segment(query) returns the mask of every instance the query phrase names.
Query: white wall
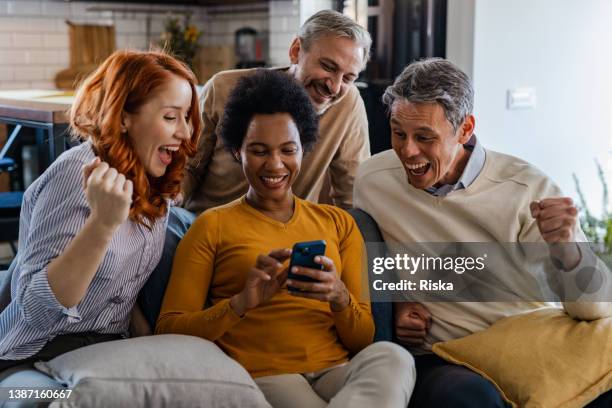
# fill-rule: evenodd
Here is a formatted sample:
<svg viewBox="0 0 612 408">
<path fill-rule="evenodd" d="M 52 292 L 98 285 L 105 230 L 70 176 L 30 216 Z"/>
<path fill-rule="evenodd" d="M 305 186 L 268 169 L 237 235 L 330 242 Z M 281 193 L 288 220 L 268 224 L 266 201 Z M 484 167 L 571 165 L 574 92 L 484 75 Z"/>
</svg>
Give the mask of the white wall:
<svg viewBox="0 0 612 408">
<path fill-rule="evenodd" d="M 299 2 L 300 10 L 300 14 L 299 23 L 302 24 L 310 17 L 319 11 L 332 8 L 333 4 L 332 0 L 303 0 Z"/>
<path fill-rule="evenodd" d="M 486 147 L 521 157 L 536 165 L 552 177 L 568 195 L 576 196 L 571 172 L 577 173 L 590 206 L 597 214 L 601 211 L 601 190 L 594 163 L 596 157 L 608 171 L 612 165 L 610 153 L 612 136 L 612 2 L 607 0 L 450 0 L 448 24 L 449 32 L 461 32 L 460 26 L 467 24 L 463 33 L 472 31 L 473 48 L 452 39 L 447 42 L 449 57 L 469 72 L 470 60 L 475 89 L 475 107 L 477 133 Z M 506 90 L 524 86 L 535 88 L 537 99 L 537 108 L 526 110 L 506 110 Z M 473 1 L 473 22 L 457 9 Z"/>
<path fill-rule="evenodd" d="M 270 65 L 279 66 L 290 64 L 288 55 L 289 47 L 296 35 L 299 27 L 304 22 L 312 15 L 321 10 L 331 8 L 332 4 L 332 0 L 272 0 L 269 2 L 270 12 L 270 54 L 269 59 Z"/>
<path fill-rule="evenodd" d="M 300 1 L 296 0 L 271 0 L 269 3 L 269 26 L 270 30 L 269 41 L 269 64 L 272 66 L 284 66 L 289 64 L 289 57 L 288 53 L 290 45 L 296 34 L 300 24 L 299 17 L 300 5 Z M 309 0 L 303 0 L 302 3 Z"/>
<path fill-rule="evenodd" d="M 258 31 L 263 41 L 264 52 L 268 65 L 279 66 L 289 64 L 288 50 L 301 22 L 317 11 L 331 6 L 331 0 L 271 0 L 266 4 L 249 4 L 228 6 L 194 7 L 166 5 L 152 5 L 128 3 L 83 2 L 67 3 L 55 0 L 0 0 L 0 89 L 54 88 L 53 80 L 57 72 L 69 66 L 69 47 L 68 28 L 64 21 L 68 19 L 77 23 L 115 24 L 118 48 L 147 49 L 146 24 L 148 13 L 121 11 L 129 9 L 169 11 L 192 10 L 192 21 L 204 34 L 201 39 L 201 46 L 234 46 L 234 33 L 238 28 L 249 26 Z M 151 40 L 156 41 L 163 30 L 166 13 L 151 14 Z M 119 9 L 115 12 L 105 12 L 91 11 L 92 6 Z"/>
<path fill-rule="evenodd" d="M 115 24 L 118 48 L 128 48 L 145 49 L 149 48 L 146 35 L 146 25 L 147 15 L 151 16 L 151 29 L 150 38 L 154 43 L 159 39 L 168 13 L 189 10 L 193 13 L 191 22 L 204 32 L 201 41 L 202 46 L 234 44 L 234 30 L 244 26 L 250 26 L 261 32 L 267 41 L 269 26 L 269 13 L 266 6 L 241 5 L 208 7 L 192 7 L 173 5 L 154 5 L 127 3 L 83 2 L 66 3 L 52 0 L 0 0 L 0 89 L 25 89 L 30 88 L 47 89 L 55 87 L 53 80 L 57 72 L 69 67 L 69 45 L 68 28 L 65 21 L 70 20 L 76 23 Z M 114 12 L 91 11 L 91 7 L 119 9 Z M 150 14 L 143 10 L 152 10 L 163 11 L 159 14 Z M 128 12 L 127 9 L 139 9 L 143 12 Z"/>
<path fill-rule="evenodd" d="M 87 11 L 92 7 L 109 7 L 121 9 L 132 8 L 154 9 L 168 11 L 189 9 L 184 6 L 147 6 L 130 4 L 95 2 L 81 2 L 69 3 L 47 0 L 0 0 L 0 89 L 41 88 L 45 89 L 54 87 L 53 80 L 57 72 L 69 67 L 69 45 L 68 28 L 65 21 L 70 20 L 76 23 L 115 24 L 118 48 L 148 48 L 146 33 L 146 14 L 126 12 L 99 12 Z M 163 28 L 164 14 L 155 14 L 151 21 L 151 40 L 157 40 Z M 188 8 L 194 11 L 193 21 L 200 27 L 203 14 L 199 8 Z"/>
<path fill-rule="evenodd" d="M 246 4 L 244 5 L 222 6 L 213 6 L 204 8 L 200 8 L 202 15 L 202 29 L 204 33 L 201 40 L 204 46 L 233 46 L 235 42 L 235 31 L 243 27 L 250 27 L 256 30 L 263 39 L 267 40 L 269 28 L 269 12 L 266 6 Z"/>
<path fill-rule="evenodd" d="M 451 0 L 447 2 L 447 13 L 448 17 L 447 24 L 447 39 L 446 43 L 447 53 L 446 57 L 455 63 L 468 75 L 473 79 L 474 37 L 474 24 L 476 0 Z"/>
</svg>

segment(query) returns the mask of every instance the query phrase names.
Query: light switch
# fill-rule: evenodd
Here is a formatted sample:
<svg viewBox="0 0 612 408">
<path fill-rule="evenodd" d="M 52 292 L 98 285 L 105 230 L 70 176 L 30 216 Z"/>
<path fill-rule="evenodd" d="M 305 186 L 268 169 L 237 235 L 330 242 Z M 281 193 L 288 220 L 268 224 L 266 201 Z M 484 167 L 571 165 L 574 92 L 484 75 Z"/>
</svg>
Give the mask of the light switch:
<svg viewBox="0 0 612 408">
<path fill-rule="evenodd" d="M 523 88 L 511 89 L 507 91 L 507 110 L 526 109 L 532 109 L 536 107 L 536 94 L 534 88 Z"/>
</svg>

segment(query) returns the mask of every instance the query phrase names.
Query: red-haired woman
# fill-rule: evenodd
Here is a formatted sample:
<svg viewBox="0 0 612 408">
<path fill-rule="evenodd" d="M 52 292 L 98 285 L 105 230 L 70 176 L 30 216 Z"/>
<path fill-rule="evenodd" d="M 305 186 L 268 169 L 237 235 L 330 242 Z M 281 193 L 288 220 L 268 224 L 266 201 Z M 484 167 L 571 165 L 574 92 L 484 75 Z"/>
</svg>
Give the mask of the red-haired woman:
<svg viewBox="0 0 612 408">
<path fill-rule="evenodd" d="M 70 122 L 72 131 L 84 142 L 60 156 L 26 191 L 21 215 L 18 255 L 12 266 L 11 302 L 0 314 L 0 387 L 29 386 L 53 386 L 53 380 L 32 368 L 34 362 L 49 359 L 72 349 L 97 342 L 121 338 L 127 331 L 137 294 L 158 262 L 163 248 L 169 203 L 178 195 L 186 158 L 195 154 L 201 124 L 194 74 L 172 56 L 156 52 L 118 51 L 109 57 L 80 87 L 71 111 Z"/>
</svg>

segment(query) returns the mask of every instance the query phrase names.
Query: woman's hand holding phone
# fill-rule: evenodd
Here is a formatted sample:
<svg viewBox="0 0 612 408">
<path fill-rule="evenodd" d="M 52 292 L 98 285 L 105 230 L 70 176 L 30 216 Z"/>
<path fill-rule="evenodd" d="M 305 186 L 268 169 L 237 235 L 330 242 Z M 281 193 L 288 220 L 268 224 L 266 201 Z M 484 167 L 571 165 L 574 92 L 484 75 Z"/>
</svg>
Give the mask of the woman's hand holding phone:
<svg viewBox="0 0 612 408">
<path fill-rule="evenodd" d="M 312 299 L 330 303 L 331 310 L 336 312 L 340 311 L 347 307 L 349 303 L 349 293 L 347 288 L 337 274 L 333 260 L 327 257 L 318 255 L 314 259 L 315 263 L 322 265 L 322 270 L 313 269 L 300 266 L 293 266 L 291 271 L 293 274 L 305 276 L 317 281 L 315 282 L 307 282 L 294 279 L 287 280 L 287 285 L 297 289 L 289 292 L 295 296 Z"/>
<path fill-rule="evenodd" d="M 249 310 L 268 300 L 281 290 L 287 278 L 288 269 L 281 264 L 291 256 L 291 249 L 278 249 L 272 251 L 267 255 L 262 254 L 258 256 L 255 266 L 250 269 L 245 285 L 242 291 L 231 298 L 230 305 L 239 316 L 243 315 Z"/>
</svg>

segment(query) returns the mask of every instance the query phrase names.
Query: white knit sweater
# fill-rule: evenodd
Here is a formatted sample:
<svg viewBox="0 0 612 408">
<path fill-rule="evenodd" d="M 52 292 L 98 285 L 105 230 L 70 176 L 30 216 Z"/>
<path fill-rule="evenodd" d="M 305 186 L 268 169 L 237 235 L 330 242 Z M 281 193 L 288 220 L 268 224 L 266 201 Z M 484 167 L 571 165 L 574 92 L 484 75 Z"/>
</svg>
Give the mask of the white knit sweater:
<svg viewBox="0 0 612 408">
<path fill-rule="evenodd" d="M 530 201 L 562 196 L 561 190 L 543 173 L 528 163 L 511 156 L 487 150 L 484 167 L 472 184 L 465 189 L 455 191 L 444 197 L 438 197 L 410 186 L 404 168 L 392 149 L 374 156 L 360 166 L 355 183 L 354 198 L 355 206 L 369 213 L 376 221 L 387 243 L 406 244 L 425 242 L 543 242 L 535 221 L 531 216 L 529 208 Z M 580 264 L 572 271 L 562 271 L 555 268 L 548 257 L 526 255 L 518 264 L 522 268 L 513 275 L 514 293 L 525 293 L 525 302 L 429 302 L 425 304 L 433 315 L 433 324 L 426 340 L 425 350 L 429 350 L 433 343 L 462 337 L 486 328 L 501 318 L 543 307 L 559 307 L 559 304 L 529 301 L 535 299 L 522 278 L 537 271 L 543 274 L 558 274 L 555 278 L 568 287 L 575 284 L 576 273 L 588 262 L 597 267 L 597 272 L 604 282 L 600 291 L 590 295 L 594 299 L 612 299 L 610 273 L 603 263 L 591 256 L 584 256 Z M 578 319 L 591 320 L 612 315 L 612 302 L 584 302 L 590 298 L 582 296 L 580 302 L 566 303 L 562 305 L 570 315 Z M 578 225 L 577 241 L 587 241 Z"/>
</svg>

